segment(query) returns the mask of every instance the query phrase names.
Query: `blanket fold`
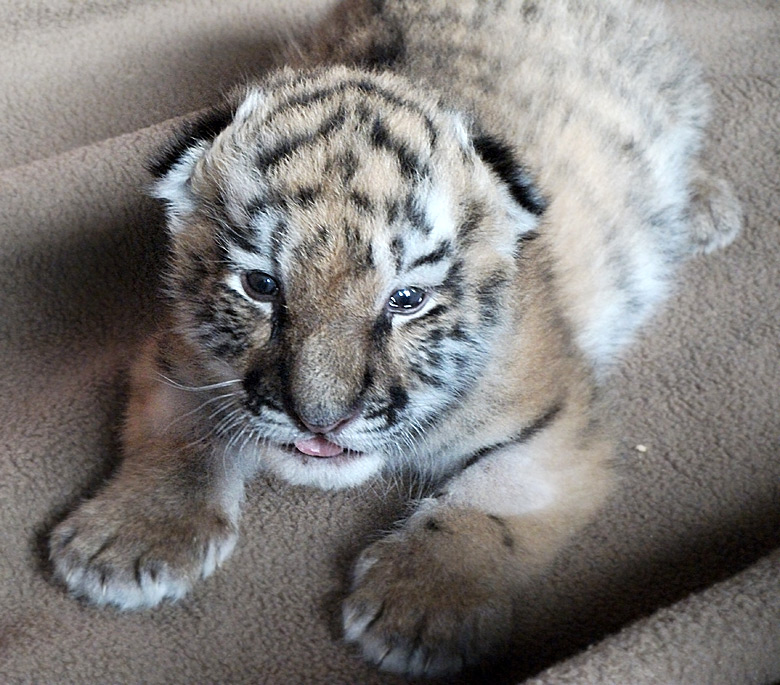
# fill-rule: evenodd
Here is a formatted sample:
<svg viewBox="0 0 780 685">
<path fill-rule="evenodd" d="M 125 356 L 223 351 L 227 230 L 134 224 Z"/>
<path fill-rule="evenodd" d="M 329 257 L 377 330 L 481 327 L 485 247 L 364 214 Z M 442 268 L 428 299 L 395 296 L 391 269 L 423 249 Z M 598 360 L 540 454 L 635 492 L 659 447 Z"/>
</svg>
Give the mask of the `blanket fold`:
<svg viewBox="0 0 780 685">
<path fill-rule="evenodd" d="M 159 268 L 166 252 L 160 210 L 147 195 L 146 159 L 162 144 L 176 119 L 215 102 L 219 94 L 247 75 L 277 63 L 280 51 L 321 17 L 335 1 L 271 0 L 95 0 L 87 3 L 0 0 L 0 109 L 0 425 L 0 681 L 11 683 L 401 683 L 366 666 L 340 639 L 337 617 L 349 566 L 360 547 L 404 513 L 402 488 L 387 482 L 332 494 L 297 488 L 260 476 L 249 489 L 238 549 L 228 563 L 179 604 L 128 614 L 81 605 L 51 581 L 46 552 L 46 533 L 77 501 L 98 486 L 117 463 L 116 433 L 125 394 L 124 368 L 156 317 Z M 780 681 L 780 198 L 778 191 L 780 11 L 768 0 L 681 0 L 667 5 L 678 35 L 696 50 L 711 77 L 715 106 L 707 164 L 734 184 L 746 212 L 745 232 L 728 250 L 688 263 L 676 291 L 614 371 L 609 387 L 618 434 L 620 486 L 599 518 L 561 555 L 535 595 L 524 599 L 515 645 L 506 659 L 462 676 L 456 683 L 770 683 Z"/>
</svg>

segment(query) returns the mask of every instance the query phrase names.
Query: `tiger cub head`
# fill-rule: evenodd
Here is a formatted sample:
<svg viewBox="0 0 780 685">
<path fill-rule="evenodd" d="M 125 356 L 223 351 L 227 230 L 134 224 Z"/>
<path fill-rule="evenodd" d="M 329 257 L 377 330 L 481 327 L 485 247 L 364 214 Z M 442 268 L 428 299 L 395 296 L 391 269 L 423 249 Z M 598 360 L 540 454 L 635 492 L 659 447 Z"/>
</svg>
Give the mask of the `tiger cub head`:
<svg viewBox="0 0 780 685">
<path fill-rule="evenodd" d="M 196 352 L 204 382 L 240 377 L 231 426 L 263 444 L 263 460 L 274 472 L 293 482 L 325 487 L 353 486 L 389 465 L 423 468 L 442 416 L 468 399 L 505 324 L 519 244 L 533 232 L 541 204 L 505 146 L 491 137 L 474 134 L 465 119 L 400 77 L 339 67 L 306 72 L 283 71 L 242 90 L 225 105 L 186 127 L 154 164 L 154 195 L 165 202 L 172 247 L 168 278 L 176 329 Z"/>
</svg>

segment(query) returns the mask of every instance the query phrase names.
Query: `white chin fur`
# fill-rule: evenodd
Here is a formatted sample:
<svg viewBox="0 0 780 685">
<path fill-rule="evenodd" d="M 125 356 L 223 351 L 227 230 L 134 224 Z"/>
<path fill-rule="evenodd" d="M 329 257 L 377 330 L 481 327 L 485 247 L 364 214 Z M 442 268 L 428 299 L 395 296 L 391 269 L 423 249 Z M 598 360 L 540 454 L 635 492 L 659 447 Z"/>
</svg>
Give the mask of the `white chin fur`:
<svg viewBox="0 0 780 685">
<path fill-rule="evenodd" d="M 276 475 L 293 484 L 310 486 L 328 490 L 333 489 L 341 489 L 360 485 L 380 472 L 385 464 L 379 455 L 369 454 L 323 458 L 296 454 L 272 447 L 262 460 L 265 467 Z"/>
</svg>

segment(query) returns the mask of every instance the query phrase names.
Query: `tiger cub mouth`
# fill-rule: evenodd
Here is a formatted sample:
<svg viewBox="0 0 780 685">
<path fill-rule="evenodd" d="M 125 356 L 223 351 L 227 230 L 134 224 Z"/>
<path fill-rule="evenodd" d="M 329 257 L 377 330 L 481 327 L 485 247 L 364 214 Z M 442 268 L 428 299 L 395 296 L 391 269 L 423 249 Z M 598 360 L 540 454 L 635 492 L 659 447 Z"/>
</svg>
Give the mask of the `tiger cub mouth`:
<svg viewBox="0 0 780 685">
<path fill-rule="evenodd" d="M 330 458 L 338 456 L 346 452 L 345 448 L 330 441 L 322 436 L 318 435 L 313 437 L 295 441 L 293 448 L 305 455 L 321 458 Z"/>
<path fill-rule="evenodd" d="M 291 444 L 284 444 L 280 446 L 283 450 L 291 455 L 305 459 L 311 457 L 320 460 L 338 462 L 355 459 L 365 456 L 365 453 L 339 445 L 322 436 L 315 436 L 313 437 L 300 439 Z"/>
</svg>

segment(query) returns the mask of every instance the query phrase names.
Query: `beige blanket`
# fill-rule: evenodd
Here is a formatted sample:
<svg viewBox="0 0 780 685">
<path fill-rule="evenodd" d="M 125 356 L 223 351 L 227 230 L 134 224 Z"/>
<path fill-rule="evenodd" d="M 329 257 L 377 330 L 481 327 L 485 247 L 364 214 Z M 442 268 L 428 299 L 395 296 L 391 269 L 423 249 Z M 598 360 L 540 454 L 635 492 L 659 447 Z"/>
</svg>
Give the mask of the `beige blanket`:
<svg viewBox="0 0 780 685">
<path fill-rule="evenodd" d="M 129 615 L 80 605 L 51 582 L 46 557 L 46 531 L 116 464 L 115 428 L 124 399 L 123 367 L 154 318 L 156 276 L 164 251 L 159 209 L 144 196 L 144 161 L 171 129 L 171 119 L 208 105 L 239 78 L 273 64 L 280 47 L 316 21 L 331 0 L 0 0 L 0 546 L 0 682 L 18 683 L 394 683 L 397 677 L 376 674 L 341 643 L 335 616 L 350 559 L 376 529 L 388 526 L 400 512 L 400 494 L 380 485 L 334 494 L 294 488 L 260 477 L 249 490 L 241 542 L 228 564 L 180 604 Z M 576 539 L 527 603 L 510 658 L 463 677 L 462 682 L 520 683 L 767 683 L 780 680 L 780 551 L 780 481 L 780 168 L 780 8 L 775 0 L 667 0 L 680 37 L 694 48 L 709 70 L 717 99 L 710 158 L 734 183 L 747 211 L 745 232 L 731 248 L 685 268 L 677 292 L 616 370 L 610 386 L 618 415 L 623 485 L 598 520 Z"/>
</svg>

